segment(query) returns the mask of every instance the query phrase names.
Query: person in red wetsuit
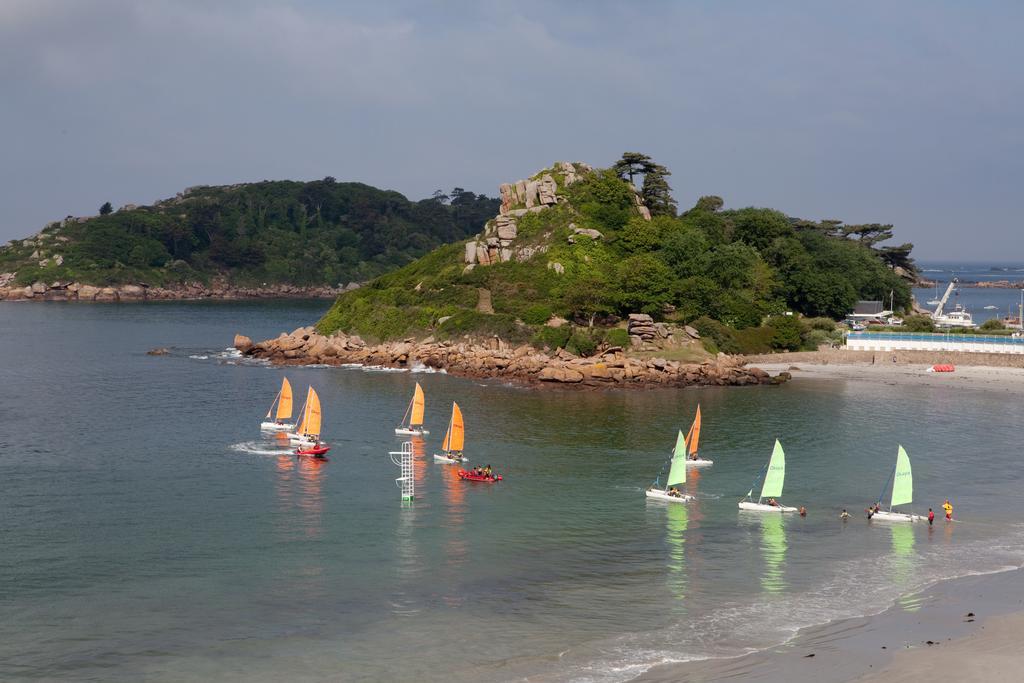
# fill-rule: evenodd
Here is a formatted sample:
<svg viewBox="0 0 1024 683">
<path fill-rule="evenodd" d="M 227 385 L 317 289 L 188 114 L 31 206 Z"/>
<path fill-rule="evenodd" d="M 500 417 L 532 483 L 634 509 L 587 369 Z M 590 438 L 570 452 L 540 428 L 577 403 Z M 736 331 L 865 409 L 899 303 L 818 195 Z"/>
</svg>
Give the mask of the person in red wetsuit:
<svg viewBox="0 0 1024 683">
<path fill-rule="evenodd" d="M 929 525 L 933 525 L 935 514 L 932 508 L 929 508 L 928 515 L 928 521 Z"/>
</svg>

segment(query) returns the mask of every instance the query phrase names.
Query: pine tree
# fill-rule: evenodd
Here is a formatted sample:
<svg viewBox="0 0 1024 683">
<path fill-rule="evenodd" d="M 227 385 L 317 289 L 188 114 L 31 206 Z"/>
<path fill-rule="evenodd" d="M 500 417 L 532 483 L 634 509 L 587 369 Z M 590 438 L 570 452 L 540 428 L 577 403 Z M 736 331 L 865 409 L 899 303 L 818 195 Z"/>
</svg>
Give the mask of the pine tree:
<svg viewBox="0 0 1024 683">
<path fill-rule="evenodd" d="M 625 152 L 620 160 L 615 163 L 613 169 L 618 176 L 624 179 L 628 177 L 629 182 L 632 184 L 634 180 L 634 176 L 646 173 L 646 169 L 650 168 L 653 164 L 652 159 L 647 155 L 635 152 Z"/>
<path fill-rule="evenodd" d="M 111 203 L 109 202 L 110 201 L 106 202 L 100 207 L 99 212 L 100 215 L 103 216 L 110 214 L 113 210 Z"/>
<path fill-rule="evenodd" d="M 671 188 L 665 178 L 672 174 L 666 167 L 652 163 L 645 169 L 643 186 L 641 195 L 652 216 L 664 215 L 673 217 L 677 216 L 677 204 L 671 194 Z"/>
</svg>

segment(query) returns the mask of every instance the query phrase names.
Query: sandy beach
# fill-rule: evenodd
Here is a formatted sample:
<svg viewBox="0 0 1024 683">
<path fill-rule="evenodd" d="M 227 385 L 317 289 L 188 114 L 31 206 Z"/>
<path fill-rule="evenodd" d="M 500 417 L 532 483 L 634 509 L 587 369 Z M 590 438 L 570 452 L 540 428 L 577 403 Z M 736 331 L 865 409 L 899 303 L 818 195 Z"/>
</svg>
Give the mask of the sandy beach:
<svg viewBox="0 0 1024 683">
<path fill-rule="evenodd" d="M 1020 597 L 1024 583 L 1024 572 L 1018 569 L 992 574 L 963 577 L 939 583 L 901 599 L 889 609 L 877 615 L 843 620 L 802 630 L 788 644 L 736 658 L 712 660 L 657 667 L 638 677 L 637 681 L 667 683 L 671 681 L 776 681 L 790 683 L 902 682 L 936 680 L 1000 682 L 1020 680 L 1024 657 L 1019 644 L 1020 632 L 1024 625 L 1024 601 Z"/>
<path fill-rule="evenodd" d="M 853 363 L 836 363 L 820 364 L 798 361 L 770 363 L 760 362 L 754 364 L 773 375 L 785 371 L 790 372 L 794 381 L 823 379 L 859 381 L 895 385 L 913 385 L 1003 391 L 1019 391 L 1024 385 L 1024 368 L 957 365 L 954 372 L 946 373 L 929 372 L 930 365 L 920 364 L 896 364 L 881 362 L 875 364 Z"/>
</svg>

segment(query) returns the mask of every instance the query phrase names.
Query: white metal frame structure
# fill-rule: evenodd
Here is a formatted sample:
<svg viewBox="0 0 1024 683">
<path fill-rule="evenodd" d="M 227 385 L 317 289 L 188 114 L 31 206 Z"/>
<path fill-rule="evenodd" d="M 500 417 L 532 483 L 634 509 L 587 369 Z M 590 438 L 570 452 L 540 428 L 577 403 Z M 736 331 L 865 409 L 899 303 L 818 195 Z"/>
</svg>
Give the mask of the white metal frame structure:
<svg viewBox="0 0 1024 683">
<path fill-rule="evenodd" d="M 395 480 L 396 484 L 401 490 L 402 502 L 411 501 L 415 498 L 415 485 L 413 469 L 413 445 L 411 441 L 406 441 L 402 443 L 401 451 L 390 451 L 389 455 L 393 463 L 400 468 L 400 477 Z"/>
</svg>

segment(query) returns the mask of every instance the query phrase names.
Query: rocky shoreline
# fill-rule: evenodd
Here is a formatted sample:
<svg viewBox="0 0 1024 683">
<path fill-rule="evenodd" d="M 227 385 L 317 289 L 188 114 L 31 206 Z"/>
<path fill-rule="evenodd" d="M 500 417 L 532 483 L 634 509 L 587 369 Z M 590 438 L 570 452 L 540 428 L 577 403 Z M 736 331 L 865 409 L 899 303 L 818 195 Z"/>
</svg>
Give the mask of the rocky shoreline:
<svg viewBox="0 0 1024 683">
<path fill-rule="evenodd" d="M 355 287 L 338 288 L 325 286 L 311 287 L 301 287 L 289 285 L 272 285 L 257 287 L 240 287 L 221 282 L 214 282 L 210 284 L 190 283 L 169 287 L 153 287 L 142 284 L 126 284 L 102 287 L 74 282 L 33 283 L 29 286 L 22 287 L 0 282 L 0 301 L 70 301 L 93 302 L 131 302 L 153 300 L 251 299 L 288 298 L 334 298 L 342 292 Z"/>
<path fill-rule="evenodd" d="M 635 387 L 740 386 L 778 384 L 790 379 L 787 372 L 774 376 L 756 367 L 745 367 L 745 359 L 723 355 L 698 363 L 682 363 L 659 358 L 643 359 L 629 356 L 619 347 L 608 348 L 598 356 L 583 358 L 560 350 L 553 354 L 544 353 L 528 345 L 513 347 L 497 337 L 481 342 L 459 342 L 410 339 L 370 346 L 357 336 L 337 332 L 329 336 L 319 335 L 313 327 L 305 327 L 256 344 L 246 336 L 236 335 L 232 345 L 245 355 L 284 365 L 340 365 L 351 364 L 395 368 L 427 367 L 463 377 L 497 379 L 525 384 L 585 387 Z"/>
</svg>

